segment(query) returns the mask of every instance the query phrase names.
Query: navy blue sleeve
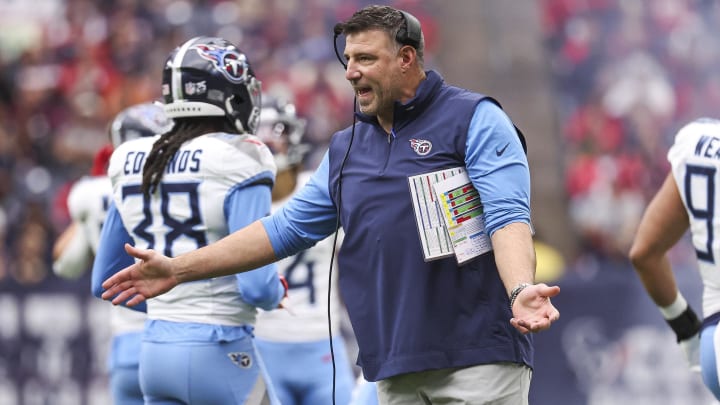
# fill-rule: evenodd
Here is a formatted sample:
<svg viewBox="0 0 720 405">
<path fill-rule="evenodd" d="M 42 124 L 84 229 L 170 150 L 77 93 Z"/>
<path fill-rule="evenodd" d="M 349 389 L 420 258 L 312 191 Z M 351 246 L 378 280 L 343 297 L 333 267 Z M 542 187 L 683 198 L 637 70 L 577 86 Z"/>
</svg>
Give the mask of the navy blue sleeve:
<svg viewBox="0 0 720 405">
<path fill-rule="evenodd" d="M 271 188 L 267 185 L 252 185 L 245 187 L 240 187 L 231 191 L 225 202 L 225 210 L 229 232 L 234 232 L 269 214 L 271 207 Z M 250 271 L 241 273 L 236 275 L 238 289 L 244 302 L 263 309 L 270 310 L 276 308 L 283 297 L 285 291 L 279 279 L 276 267 L 273 263 Z"/>
<path fill-rule="evenodd" d="M 133 264 L 134 260 L 124 249 L 124 243 L 135 244 L 123 225 L 120 215 L 114 203 L 111 203 L 101 230 L 99 245 L 95 257 L 92 269 L 91 282 L 91 290 L 93 295 L 99 298 L 104 291 L 102 287 L 103 281 L 119 271 Z M 142 312 L 146 312 L 146 303 L 142 303 L 128 308 Z"/>
</svg>

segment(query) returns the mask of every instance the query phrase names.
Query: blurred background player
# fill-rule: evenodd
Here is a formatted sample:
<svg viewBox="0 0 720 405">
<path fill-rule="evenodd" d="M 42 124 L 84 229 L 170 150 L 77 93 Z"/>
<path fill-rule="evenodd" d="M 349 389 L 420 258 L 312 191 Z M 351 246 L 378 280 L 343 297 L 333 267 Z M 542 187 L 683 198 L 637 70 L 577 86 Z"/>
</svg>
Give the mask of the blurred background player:
<svg viewBox="0 0 720 405">
<path fill-rule="evenodd" d="M 290 291 L 286 303 L 288 310 L 260 312 L 256 329 L 256 344 L 263 357 L 274 386 L 283 405 L 320 404 L 348 404 L 354 382 L 354 377 L 340 326 L 344 311 L 337 289 L 333 287 L 330 292 L 330 309 L 328 314 L 328 289 L 334 238 L 330 236 L 309 249 L 277 262 L 278 270 L 287 280 Z M 263 102 L 258 136 L 270 149 L 274 156 L 278 172 L 272 193 L 273 211 L 283 205 L 310 177 L 312 172 L 302 170 L 303 158 L 309 147 L 301 142 L 305 132 L 305 120 L 297 116 L 294 104 L 277 98 L 269 98 Z M 328 317 L 329 312 L 332 324 L 335 383 L 333 387 L 333 367 L 328 334 Z M 337 286 L 337 269 L 332 272 L 332 285 Z M 336 393 L 333 403 L 333 388 Z"/>
<path fill-rule="evenodd" d="M 53 271 L 60 277 L 72 279 L 78 278 L 90 268 L 99 242 L 101 229 L 112 195 L 112 186 L 107 174 L 107 164 L 113 149 L 126 141 L 142 137 L 149 137 L 166 131 L 172 125 L 160 106 L 150 103 L 145 103 L 129 107 L 121 111 L 110 124 L 108 133 L 112 144 L 98 151 L 90 177 L 86 175 L 74 184 L 68 196 L 68 207 L 72 222 L 56 241 L 53 251 Z M 110 324 L 113 337 L 108 360 L 108 368 L 110 379 L 110 391 L 115 405 L 143 404 L 143 398 L 138 379 L 138 362 L 142 332 L 145 320 L 145 314 L 136 308 L 130 309 L 119 306 L 112 306 L 110 310 Z"/>
<path fill-rule="evenodd" d="M 215 37 L 195 37 L 171 52 L 164 66 L 162 84 L 165 112 L 176 123 L 172 129 L 155 138 L 142 138 L 124 144 L 113 153 L 108 172 L 113 184 L 113 199 L 103 231 L 95 266 L 108 274 L 124 267 L 115 261 L 125 255 L 122 242 L 159 250 L 170 256 L 176 256 L 209 244 L 269 213 L 276 169 L 272 155 L 266 146 L 254 135 L 260 112 L 261 86 L 243 53 L 227 40 Z M 140 355 L 140 378 L 146 404 L 264 404 L 277 402 L 253 342 L 252 333 L 258 307 L 269 310 L 278 306 L 286 291 L 274 266 L 266 266 L 251 272 L 192 283 L 147 303 L 148 317 Z"/>
</svg>

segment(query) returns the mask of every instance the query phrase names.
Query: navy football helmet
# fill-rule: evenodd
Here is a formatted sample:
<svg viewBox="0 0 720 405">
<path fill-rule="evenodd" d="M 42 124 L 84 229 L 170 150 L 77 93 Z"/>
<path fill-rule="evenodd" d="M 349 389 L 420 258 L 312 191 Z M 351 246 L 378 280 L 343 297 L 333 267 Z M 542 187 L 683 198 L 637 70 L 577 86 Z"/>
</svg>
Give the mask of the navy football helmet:
<svg viewBox="0 0 720 405">
<path fill-rule="evenodd" d="M 112 145 L 116 148 L 121 144 L 129 140 L 141 137 L 147 137 L 165 133 L 172 128 L 173 122 L 166 115 L 162 106 L 154 103 L 142 103 L 126 108 L 116 115 L 109 127 L 109 134 Z"/>
<path fill-rule="evenodd" d="M 289 102 L 275 98 L 265 98 L 260 116 L 260 123 L 257 135 L 269 148 L 274 156 L 278 171 L 282 171 L 292 166 L 301 164 L 304 156 L 309 151 L 310 146 L 301 142 L 305 132 L 306 120 L 297 116 L 295 105 Z"/>
<path fill-rule="evenodd" d="M 255 76 L 245 55 L 233 44 L 222 38 L 201 36 L 189 40 L 171 52 L 166 62 L 163 72 L 162 92 L 165 112 L 170 118 L 225 116 L 240 133 L 254 134 L 258 124 L 261 101 L 261 83 Z"/>
</svg>

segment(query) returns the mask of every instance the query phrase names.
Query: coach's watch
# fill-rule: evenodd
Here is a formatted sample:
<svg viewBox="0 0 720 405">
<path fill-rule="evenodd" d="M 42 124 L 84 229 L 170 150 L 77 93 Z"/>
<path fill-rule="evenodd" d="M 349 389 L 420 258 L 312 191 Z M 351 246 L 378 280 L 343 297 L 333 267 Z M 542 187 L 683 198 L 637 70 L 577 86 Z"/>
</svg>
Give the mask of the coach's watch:
<svg viewBox="0 0 720 405">
<path fill-rule="evenodd" d="M 510 297 L 510 309 L 512 313 L 512 308 L 517 297 L 520 293 L 523 290 L 527 287 L 531 285 L 530 283 L 520 283 L 515 287 L 511 290 Z"/>
</svg>

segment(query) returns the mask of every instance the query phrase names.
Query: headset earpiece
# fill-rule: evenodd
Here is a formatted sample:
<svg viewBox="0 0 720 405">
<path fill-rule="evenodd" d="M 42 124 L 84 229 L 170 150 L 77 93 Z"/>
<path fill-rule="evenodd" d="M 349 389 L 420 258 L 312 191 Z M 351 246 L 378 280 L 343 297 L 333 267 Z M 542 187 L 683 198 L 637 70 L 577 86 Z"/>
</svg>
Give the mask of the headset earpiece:
<svg viewBox="0 0 720 405">
<path fill-rule="evenodd" d="M 403 45 L 409 45 L 416 49 L 419 48 L 422 36 L 420 23 L 416 17 L 409 13 L 401 10 L 397 10 L 401 13 L 405 22 L 404 26 L 399 29 L 396 36 L 396 40 Z"/>
<path fill-rule="evenodd" d="M 398 9 L 404 20 L 404 26 L 400 27 L 396 35 L 396 41 L 401 44 L 411 46 L 417 50 L 419 47 L 422 39 L 421 26 L 419 21 L 416 17 L 409 13 Z M 337 37 L 342 34 L 343 30 L 342 23 L 338 23 L 333 27 L 334 35 L 333 39 L 334 43 L 334 50 L 337 58 L 346 70 L 347 69 L 347 65 L 341 56 L 337 46 Z"/>
</svg>

